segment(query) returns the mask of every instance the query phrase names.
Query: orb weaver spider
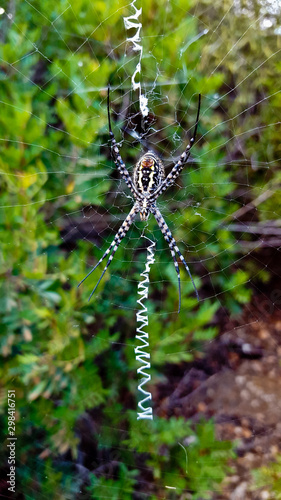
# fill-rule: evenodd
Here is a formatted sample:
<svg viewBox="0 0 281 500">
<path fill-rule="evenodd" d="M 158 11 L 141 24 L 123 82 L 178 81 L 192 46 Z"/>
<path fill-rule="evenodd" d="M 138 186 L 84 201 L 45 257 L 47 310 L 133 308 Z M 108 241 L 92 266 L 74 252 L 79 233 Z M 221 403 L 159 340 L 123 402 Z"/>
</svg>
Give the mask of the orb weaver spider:
<svg viewBox="0 0 281 500">
<path fill-rule="evenodd" d="M 120 152 L 111 127 L 110 108 L 110 87 L 108 87 L 107 102 L 108 122 L 113 160 L 122 178 L 126 183 L 130 190 L 134 198 L 135 202 L 131 210 L 117 232 L 112 242 L 97 263 L 78 285 L 78 287 L 89 277 L 109 254 L 109 258 L 97 283 L 91 293 L 89 299 L 90 300 L 109 266 L 118 247 L 138 214 L 139 212 L 141 221 L 146 221 L 151 213 L 153 214 L 160 229 L 169 247 L 177 274 L 178 278 L 179 305 L 178 312 L 180 312 L 181 302 L 180 269 L 176 257 L 177 254 L 189 275 L 195 291 L 196 296 L 199 302 L 199 295 L 187 263 L 179 249 L 175 240 L 159 209 L 156 205 L 156 201 L 160 195 L 173 185 L 180 174 L 190 155 L 190 151 L 195 141 L 200 113 L 201 96 L 199 93 L 197 115 L 193 135 L 177 163 L 173 167 L 169 174 L 165 177 L 164 165 L 161 160 L 154 152 L 150 150 L 142 156 L 136 164 L 133 173 L 133 177 L 131 177 L 121 157 Z"/>
</svg>

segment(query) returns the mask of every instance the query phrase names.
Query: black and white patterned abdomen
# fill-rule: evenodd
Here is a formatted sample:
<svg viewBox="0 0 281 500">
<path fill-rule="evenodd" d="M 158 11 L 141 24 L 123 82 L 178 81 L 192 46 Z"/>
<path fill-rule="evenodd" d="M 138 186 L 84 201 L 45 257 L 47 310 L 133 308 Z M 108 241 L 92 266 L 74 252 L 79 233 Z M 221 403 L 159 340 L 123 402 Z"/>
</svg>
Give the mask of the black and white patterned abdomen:
<svg viewBox="0 0 281 500">
<path fill-rule="evenodd" d="M 149 152 L 142 156 L 136 165 L 134 172 L 134 183 L 138 191 L 142 193 L 153 193 L 156 189 L 163 181 L 165 177 L 164 167 L 162 162 L 153 152 L 149 151 Z"/>
</svg>

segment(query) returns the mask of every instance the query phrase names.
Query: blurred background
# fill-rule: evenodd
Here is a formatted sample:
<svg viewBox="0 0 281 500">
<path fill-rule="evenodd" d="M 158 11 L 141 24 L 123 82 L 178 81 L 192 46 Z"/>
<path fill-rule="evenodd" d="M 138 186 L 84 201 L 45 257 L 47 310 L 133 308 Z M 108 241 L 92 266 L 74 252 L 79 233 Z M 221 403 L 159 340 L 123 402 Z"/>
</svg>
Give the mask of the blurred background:
<svg viewBox="0 0 281 500">
<path fill-rule="evenodd" d="M 281 410 L 280 367 L 281 295 L 280 130 L 281 8 L 279 0 L 138 0 L 130 4 L 122 1 L 12 0 L 0 3 L 0 285 L 1 472 L 0 497 L 20 499 L 204 499 L 225 500 L 281 498 Z M 197 137 L 189 161 L 175 185 L 164 193 L 157 203 L 191 269 L 201 299 L 198 304 L 189 276 L 181 265 L 182 307 L 178 315 L 177 279 L 171 254 L 153 217 L 146 223 L 136 220 L 118 249 L 110 267 L 90 302 L 88 298 L 102 271 L 102 265 L 77 289 L 79 283 L 103 254 L 132 207 L 132 197 L 115 166 L 110 151 L 107 118 L 107 87 L 110 82 L 112 128 L 129 172 L 147 146 L 161 157 L 168 173 L 192 137 L 200 92 L 203 98 Z M 134 357 L 138 287 L 146 263 L 148 239 L 155 241 L 155 263 L 151 268 L 148 300 L 151 370 L 153 421 L 137 419 L 139 365 Z M 15 390 L 16 464 L 16 493 L 8 491 L 8 390 Z M 125 29 L 124 18 L 137 14 L 142 52 L 140 80 L 150 111 L 145 119 L 140 115 L 139 96 L 131 84 L 140 56 L 130 40 L 138 28 Z"/>
</svg>

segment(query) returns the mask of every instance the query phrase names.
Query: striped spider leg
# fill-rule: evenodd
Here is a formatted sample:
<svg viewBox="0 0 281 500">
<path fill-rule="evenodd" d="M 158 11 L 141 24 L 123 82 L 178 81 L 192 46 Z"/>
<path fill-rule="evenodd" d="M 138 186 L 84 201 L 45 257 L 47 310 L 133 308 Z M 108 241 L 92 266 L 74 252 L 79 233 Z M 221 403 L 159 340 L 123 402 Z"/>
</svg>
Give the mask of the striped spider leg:
<svg viewBox="0 0 281 500">
<path fill-rule="evenodd" d="M 137 203 L 136 202 L 128 215 L 117 232 L 111 244 L 97 263 L 91 270 L 80 282 L 77 286 L 78 287 L 90 276 L 106 257 L 110 254 L 106 265 L 97 283 L 91 293 L 88 300 L 89 302 L 104 275 L 110 264 L 114 256 L 114 255 L 122 240 L 126 235 L 126 234 L 133 222 L 139 210 Z"/>
<path fill-rule="evenodd" d="M 128 186 L 135 198 L 139 200 L 139 194 L 136 188 L 122 159 L 120 153 L 116 140 L 112 131 L 110 113 L 110 100 L 109 95 L 110 91 L 110 87 L 108 86 L 107 102 L 108 122 L 109 130 L 109 134 L 111 142 L 111 149 L 114 162 L 121 176 Z"/>
<path fill-rule="evenodd" d="M 163 193 L 167 188 L 173 185 L 188 159 L 190 154 L 190 150 L 195 141 L 200 111 L 200 94 L 199 99 L 197 115 L 194 133 L 188 145 L 178 161 L 165 179 L 165 174 L 164 165 L 160 159 L 153 151 L 149 151 L 143 155 L 135 165 L 133 176 L 131 177 L 121 157 L 120 152 L 111 127 L 109 95 L 109 86 L 107 99 L 108 115 L 109 133 L 111 141 L 111 148 L 114 162 L 121 176 L 128 186 L 133 195 L 135 201 L 134 205 L 129 214 L 117 232 L 111 244 L 97 263 L 86 276 L 78 285 L 78 288 L 102 262 L 109 255 L 107 262 L 98 281 L 90 295 L 89 300 L 90 300 L 100 282 L 109 266 L 122 240 L 126 235 L 136 216 L 139 212 L 141 221 L 146 221 L 151 213 L 153 214 L 162 233 L 169 246 L 178 278 L 179 300 L 179 307 L 178 312 L 180 312 L 181 302 L 180 273 L 176 255 L 177 254 L 189 275 L 195 291 L 197 299 L 199 300 L 199 295 L 187 264 L 177 245 L 175 240 L 155 202 L 159 195 Z"/>
<path fill-rule="evenodd" d="M 155 201 L 164 191 L 174 184 L 176 180 L 180 174 L 188 159 L 189 158 L 191 149 L 194 144 L 196 137 L 199 119 L 200 112 L 201 98 L 201 94 L 199 94 L 198 99 L 197 117 L 196 119 L 194 131 L 193 135 L 190 141 L 185 150 L 181 155 L 179 160 L 174 166 L 163 182 L 149 198 L 151 202 Z"/>
<path fill-rule="evenodd" d="M 155 205 L 151 210 L 162 233 L 169 246 L 170 250 L 174 263 L 175 268 L 178 276 L 178 284 L 179 302 L 178 313 L 180 312 L 181 304 L 181 295 L 180 276 L 180 272 L 178 264 L 175 253 L 177 253 L 181 261 L 184 265 L 186 270 L 188 273 L 194 288 L 198 301 L 200 300 L 198 292 L 191 274 L 190 270 L 173 237 L 171 232 L 162 215 L 159 209 Z"/>
</svg>

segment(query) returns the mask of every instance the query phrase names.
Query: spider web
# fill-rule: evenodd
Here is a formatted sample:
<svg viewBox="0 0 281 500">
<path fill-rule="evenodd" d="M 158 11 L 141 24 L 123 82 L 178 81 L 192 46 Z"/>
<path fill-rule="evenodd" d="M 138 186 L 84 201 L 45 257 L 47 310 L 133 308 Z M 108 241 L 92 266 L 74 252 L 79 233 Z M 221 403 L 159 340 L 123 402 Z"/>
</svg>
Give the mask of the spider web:
<svg viewBox="0 0 281 500">
<path fill-rule="evenodd" d="M 135 312 L 139 277 L 145 265 L 147 243 L 143 235 L 156 242 L 155 263 L 150 275 L 150 316 L 154 322 L 163 317 L 167 323 L 181 321 L 176 328 L 192 322 L 191 311 L 198 306 L 203 316 L 208 306 L 217 305 L 210 324 L 222 326 L 224 342 L 247 355 L 255 354 L 259 348 L 272 352 L 278 345 L 278 339 L 267 330 L 266 347 L 254 337 L 265 329 L 268 318 L 280 311 L 280 272 L 276 263 L 280 257 L 280 210 L 278 204 L 278 177 L 273 175 L 278 167 L 278 145 L 267 142 L 272 130 L 280 131 L 280 91 L 276 83 L 275 92 L 269 92 L 264 76 L 267 70 L 269 79 L 274 80 L 273 69 L 280 59 L 281 50 L 276 40 L 280 34 L 280 5 L 276 2 L 260 2 L 257 16 L 254 2 L 230 2 L 216 12 L 208 2 L 166 2 L 160 25 L 157 16 L 149 20 L 143 4 L 141 38 L 142 51 L 140 79 L 143 93 L 147 99 L 149 112 L 147 117 L 140 116 L 139 94 L 132 89 L 132 79 L 139 57 L 128 40 L 133 32 L 124 29 L 124 16 L 134 12 L 131 4 L 85 3 L 81 9 L 72 2 L 47 2 L 43 8 L 41 3 L 24 1 L 21 7 L 11 2 L 0 10 L 3 21 L 3 43 L 13 25 L 14 53 L 1 52 L 2 79 L 17 75 L 19 94 L 1 94 L 1 107 L 11 112 L 11 130 L 0 129 L 0 140 L 3 148 L 11 148 L 11 166 L 1 163 L 0 170 L 9 192 L 1 208 L 3 214 L 15 211 L 25 219 L 25 231 L 32 232 L 33 218 L 44 210 L 44 223 L 60 229 L 62 251 L 80 265 L 80 275 L 75 278 L 78 283 L 107 248 L 133 204 L 132 196 L 118 174 L 109 153 L 106 94 L 108 81 L 112 81 L 110 97 L 113 128 L 121 153 L 130 173 L 144 148 L 150 147 L 161 157 L 168 172 L 186 146 L 193 132 L 197 112 L 198 92 L 203 96 L 198 134 L 190 159 L 174 186 L 158 199 L 157 204 L 189 266 L 200 295 L 199 307 L 189 277 L 181 265 L 182 299 L 182 319 L 178 320 L 177 278 L 169 250 L 152 215 L 147 223 L 135 222 L 118 249 L 108 271 L 92 299 L 93 308 L 98 316 L 108 304 L 128 315 Z M 272 49 L 263 51 L 253 66 L 247 56 L 256 26 L 264 30 L 264 41 Z M 83 285 L 83 297 L 85 302 L 102 271 L 101 265 Z M 37 96 L 36 105 L 31 109 L 29 100 L 20 94 L 20 87 L 28 86 Z M 22 182 L 23 189 L 34 189 L 33 201 L 26 203 L 24 195 L 17 193 L 15 186 Z M 232 27 L 234 12 L 244 28 L 226 37 L 226 26 Z M 26 152 L 27 164 L 20 172 L 16 165 L 17 153 L 22 147 Z M 26 121 L 13 133 L 13 123 L 24 108 Z M 29 34 L 22 13 L 27 11 L 33 20 L 34 30 Z M 229 66 L 236 69 L 236 80 L 232 82 L 226 77 Z M 175 57 L 166 61 L 168 44 L 175 46 Z M 216 350 L 216 341 L 212 337 L 203 348 Z M 57 55 L 49 53 L 50 41 L 58 43 Z M 49 115 L 41 111 L 41 103 L 50 102 Z M 175 26 L 173 21 L 179 11 L 183 14 L 181 23 Z M 34 256 L 28 256 L 23 268 L 32 267 Z M 167 360 L 173 362 L 176 355 L 168 346 Z M 255 436 L 256 426 L 249 424 L 250 436 Z M 59 272 L 59 266 L 53 258 L 53 270 Z M 86 250 L 92 246 L 92 261 Z M 268 428 L 263 435 L 270 442 Z M 240 381 L 246 376 L 241 368 Z M 236 426 L 229 409 L 230 421 Z M 47 144 L 46 135 L 53 138 Z M 137 292 L 132 296 L 132 284 Z M 195 346 L 187 352 L 197 352 Z M 94 127 L 98 120 L 101 129 Z M 272 407 L 272 421 L 276 410 Z"/>
</svg>

